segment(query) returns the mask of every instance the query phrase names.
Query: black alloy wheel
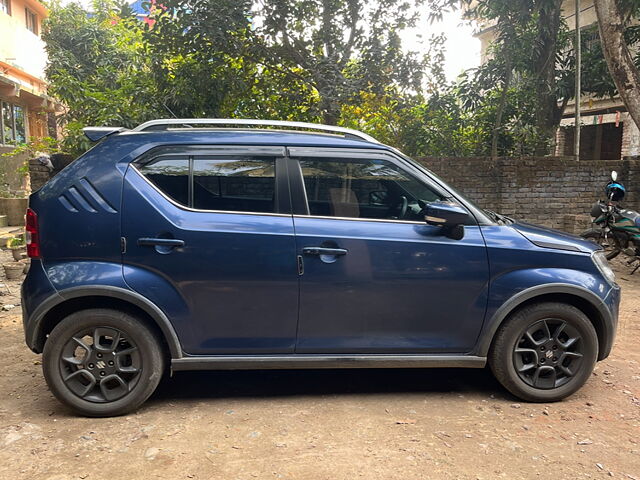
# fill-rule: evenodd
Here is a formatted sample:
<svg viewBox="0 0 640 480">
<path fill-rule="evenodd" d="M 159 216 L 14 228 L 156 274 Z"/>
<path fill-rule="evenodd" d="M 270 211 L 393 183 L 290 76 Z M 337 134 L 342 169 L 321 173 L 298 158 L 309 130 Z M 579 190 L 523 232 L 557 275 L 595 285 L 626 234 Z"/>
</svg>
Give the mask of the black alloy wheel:
<svg viewBox="0 0 640 480">
<path fill-rule="evenodd" d="M 568 382 L 580 368 L 583 357 L 580 332 L 565 321 L 558 319 L 545 319 L 535 323 L 523 332 L 513 351 L 513 362 L 520 378 L 526 383 L 534 388 L 549 389 L 560 387 Z"/>
<path fill-rule="evenodd" d="M 520 399 L 533 402 L 551 402 L 561 400 L 574 393 L 584 385 L 592 373 L 598 354 L 598 337 L 594 326 L 586 315 L 573 305 L 557 302 L 532 303 L 519 309 L 501 324 L 496 334 L 488 355 L 489 364 L 495 376 L 504 387 Z"/>
<path fill-rule="evenodd" d="M 68 340 L 60 354 L 60 369 L 63 379 L 69 390 L 86 401 L 101 403 L 113 401 L 123 397 L 133 389 L 139 380 L 143 365 L 138 346 L 120 330 L 105 326 L 99 326 L 77 332 Z"/>
<path fill-rule="evenodd" d="M 58 400 L 82 415 L 97 417 L 121 415 L 135 410 L 154 392 L 163 374 L 165 362 L 161 341 L 157 333 L 146 324 L 145 320 L 127 312 L 111 309 L 93 308 L 72 313 L 55 326 L 46 341 L 43 354 L 43 372 L 49 388 Z"/>
</svg>

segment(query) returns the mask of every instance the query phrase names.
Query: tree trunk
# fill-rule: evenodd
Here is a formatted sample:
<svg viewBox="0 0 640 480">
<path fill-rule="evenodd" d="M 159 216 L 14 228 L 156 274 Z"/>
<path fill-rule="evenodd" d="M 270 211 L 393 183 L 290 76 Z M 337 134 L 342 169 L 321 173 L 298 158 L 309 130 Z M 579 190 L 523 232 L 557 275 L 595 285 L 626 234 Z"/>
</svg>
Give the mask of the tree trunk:
<svg viewBox="0 0 640 480">
<path fill-rule="evenodd" d="M 561 14 L 562 0 L 541 0 L 537 25 L 539 46 L 537 48 L 538 54 L 534 61 L 534 66 L 536 78 L 535 83 L 535 93 L 537 97 L 537 106 L 535 114 L 535 123 L 540 137 L 535 148 L 536 155 L 545 155 L 549 153 L 549 148 L 553 143 L 556 131 L 560 122 L 561 112 L 559 112 L 556 90 L 556 65 L 557 43 L 561 20 Z"/>
<path fill-rule="evenodd" d="M 325 78 L 319 77 L 316 81 L 316 88 L 320 97 L 319 104 L 319 108 L 324 124 L 331 125 L 337 125 L 340 118 L 341 110 L 341 106 L 336 97 L 337 94 L 335 84 L 328 83 Z"/>
<path fill-rule="evenodd" d="M 610 73 L 618 91 L 626 107 L 634 122 L 640 127 L 640 73 L 634 64 L 633 59 L 624 38 L 625 23 L 622 14 L 616 0 L 595 0 L 595 5 L 598 21 L 599 31 L 604 54 Z"/>
</svg>

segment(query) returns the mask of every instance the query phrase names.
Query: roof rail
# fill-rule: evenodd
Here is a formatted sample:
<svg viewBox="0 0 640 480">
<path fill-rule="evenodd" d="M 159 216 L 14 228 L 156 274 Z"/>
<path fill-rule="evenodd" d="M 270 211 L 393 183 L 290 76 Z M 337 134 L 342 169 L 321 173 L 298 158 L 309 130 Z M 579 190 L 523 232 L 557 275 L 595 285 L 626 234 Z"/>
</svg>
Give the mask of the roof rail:
<svg viewBox="0 0 640 480">
<path fill-rule="evenodd" d="M 371 143 L 380 143 L 378 140 L 366 134 L 356 130 L 342 127 L 304 122 L 251 119 L 194 118 L 189 119 L 161 119 L 149 121 L 135 127 L 132 131 L 143 131 L 153 129 L 163 130 L 168 129 L 173 125 L 181 125 L 186 127 L 193 126 L 207 125 L 252 126 L 261 126 L 291 128 L 295 128 L 342 134 L 346 136 L 352 136 Z"/>
</svg>

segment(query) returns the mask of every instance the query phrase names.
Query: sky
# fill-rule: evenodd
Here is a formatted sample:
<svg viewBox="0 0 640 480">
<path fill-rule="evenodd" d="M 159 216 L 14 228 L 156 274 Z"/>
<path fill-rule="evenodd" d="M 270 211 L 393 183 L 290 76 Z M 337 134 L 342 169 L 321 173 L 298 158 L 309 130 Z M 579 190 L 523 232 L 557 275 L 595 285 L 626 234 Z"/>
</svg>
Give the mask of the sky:
<svg viewBox="0 0 640 480">
<path fill-rule="evenodd" d="M 446 33 L 446 40 L 445 46 L 446 52 L 444 69 L 448 80 L 453 81 L 463 70 L 479 66 L 480 62 L 480 40 L 473 36 L 473 27 L 461 19 L 461 11 L 457 11 L 446 13 L 442 21 L 432 24 L 428 22 L 427 13 L 420 19 L 417 28 L 403 32 L 403 43 L 407 50 L 418 51 L 426 51 L 426 46 L 420 44 L 426 42 L 434 34 Z"/>
<path fill-rule="evenodd" d="M 425 52 L 427 48 L 426 43 L 431 36 L 444 32 L 447 38 L 445 45 L 446 53 L 444 69 L 447 80 L 452 81 L 464 70 L 478 66 L 480 61 L 480 41 L 473 36 L 473 28 L 469 25 L 462 21 L 460 11 L 446 13 L 442 21 L 432 24 L 427 20 L 428 10 L 426 9 L 416 28 L 402 32 L 403 44 L 407 51 Z M 86 8 L 90 7 L 91 0 L 76 0 Z M 74 0 L 63 0 L 63 4 L 69 3 Z"/>
</svg>

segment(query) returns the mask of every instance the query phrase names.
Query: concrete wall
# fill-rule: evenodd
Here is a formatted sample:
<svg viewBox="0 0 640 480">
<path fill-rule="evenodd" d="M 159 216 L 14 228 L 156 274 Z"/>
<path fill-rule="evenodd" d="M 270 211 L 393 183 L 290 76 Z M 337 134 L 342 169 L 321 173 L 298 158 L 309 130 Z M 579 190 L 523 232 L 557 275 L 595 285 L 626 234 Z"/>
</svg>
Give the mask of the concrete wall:
<svg viewBox="0 0 640 480">
<path fill-rule="evenodd" d="M 0 198 L 0 214 L 7 216 L 8 225 L 13 226 L 23 226 L 25 222 L 25 214 L 28 204 L 28 198 Z"/>
<path fill-rule="evenodd" d="M 26 158 L 26 154 L 7 156 L 2 156 L 3 154 L 11 152 L 13 148 L 0 146 L 0 196 L 24 196 L 27 188 L 27 179 L 25 175 L 17 170 L 23 165 Z"/>
<path fill-rule="evenodd" d="M 619 179 L 627 189 L 624 206 L 640 211 L 640 158 L 629 158 L 622 160 L 595 160 L 577 161 L 571 157 L 513 158 L 500 158 L 495 161 L 489 158 L 449 158 L 422 158 L 418 160 L 458 190 L 483 207 L 527 221 L 574 233 L 578 233 L 590 227 L 589 211 L 596 200 L 604 198 L 603 188 L 608 183 L 612 169 L 618 171 Z"/>
</svg>

